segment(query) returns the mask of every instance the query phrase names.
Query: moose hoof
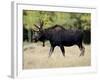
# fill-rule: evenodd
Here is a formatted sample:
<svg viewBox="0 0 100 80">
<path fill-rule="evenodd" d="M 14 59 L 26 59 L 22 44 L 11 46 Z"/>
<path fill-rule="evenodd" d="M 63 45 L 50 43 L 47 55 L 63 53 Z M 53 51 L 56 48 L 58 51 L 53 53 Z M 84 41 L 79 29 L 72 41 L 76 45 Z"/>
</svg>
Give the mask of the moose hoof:
<svg viewBox="0 0 100 80">
<path fill-rule="evenodd" d="M 80 54 L 80 56 L 84 56 L 84 54 Z"/>
<path fill-rule="evenodd" d="M 64 58 L 67 56 L 63 55 Z"/>
</svg>

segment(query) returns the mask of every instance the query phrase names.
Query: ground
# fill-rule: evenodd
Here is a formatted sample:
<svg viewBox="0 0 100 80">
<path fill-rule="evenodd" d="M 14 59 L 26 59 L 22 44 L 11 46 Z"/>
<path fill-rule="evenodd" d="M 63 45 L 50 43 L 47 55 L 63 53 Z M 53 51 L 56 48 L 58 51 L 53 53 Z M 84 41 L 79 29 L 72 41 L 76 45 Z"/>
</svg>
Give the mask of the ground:
<svg viewBox="0 0 100 80">
<path fill-rule="evenodd" d="M 23 55 L 24 53 L 23 58 L 23 69 L 29 69 L 44 68 L 54 68 L 69 67 L 75 67 L 86 66 L 90 66 L 91 64 L 91 49 L 90 45 L 85 45 L 84 43 L 85 51 L 85 55 L 83 56 L 78 56 L 80 55 L 80 51 L 78 47 L 76 46 L 69 47 L 65 47 L 65 53 L 66 57 L 63 57 L 63 56 L 59 47 L 57 47 L 55 48 L 53 53 L 51 57 L 48 57 L 49 54 L 47 53 L 49 53 L 50 45 L 45 45 L 47 46 L 43 47 L 42 44 L 34 43 L 30 43 L 32 44 L 24 44 L 23 49 Z"/>
</svg>

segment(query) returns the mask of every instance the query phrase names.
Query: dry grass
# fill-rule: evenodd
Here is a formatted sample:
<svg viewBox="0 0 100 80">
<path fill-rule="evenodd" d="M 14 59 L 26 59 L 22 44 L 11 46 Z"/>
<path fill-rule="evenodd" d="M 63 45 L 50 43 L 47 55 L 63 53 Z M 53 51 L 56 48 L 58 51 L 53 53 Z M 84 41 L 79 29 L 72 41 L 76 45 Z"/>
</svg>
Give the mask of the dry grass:
<svg viewBox="0 0 100 80">
<path fill-rule="evenodd" d="M 84 45 L 85 47 L 85 55 L 80 57 L 79 58 L 80 52 L 80 51 L 78 47 L 76 46 L 69 47 L 65 47 L 65 49 L 66 57 L 64 58 L 59 47 L 57 47 L 55 48 L 53 53 L 51 57 L 49 58 L 48 59 L 48 55 L 50 47 L 48 46 L 42 47 L 42 45 L 31 43 L 33 44 L 28 45 L 24 45 L 23 55 L 24 53 L 23 60 L 23 68 L 26 69 L 42 68 L 54 68 L 58 67 L 56 68 L 61 67 L 69 67 L 84 66 L 90 66 L 91 64 L 91 49 L 90 45 Z"/>
</svg>

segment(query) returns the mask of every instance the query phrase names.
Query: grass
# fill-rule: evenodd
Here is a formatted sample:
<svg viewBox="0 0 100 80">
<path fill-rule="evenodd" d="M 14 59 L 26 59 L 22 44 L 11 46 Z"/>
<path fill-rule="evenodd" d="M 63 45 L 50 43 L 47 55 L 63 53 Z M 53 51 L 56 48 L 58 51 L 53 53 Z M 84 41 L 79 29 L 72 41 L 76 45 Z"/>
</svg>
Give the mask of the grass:
<svg viewBox="0 0 100 80">
<path fill-rule="evenodd" d="M 76 46 L 69 47 L 65 47 L 65 51 L 66 57 L 63 57 L 63 56 L 59 47 L 57 47 L 55 48 L 53 53 L 51 57 L 49 58 L 48 58 L 50 46 L 47 42 L 46 44 L 48 44 L 44 47 L 42 47 L 42 44 L 36 43 L 34 43 L 30 44 L 24 45 L 23 49 L 24 47 L 23 55 L 24 53 L 23 60 L 23 69 L 29 69 L 44 68 L 53 68 L 68 67 L 73 67 L 86 66 L 90 66 L 91 64 L 91 49 L 90 45 L 84 45 L 85 47 L 85 55 L 80 57 L 79 58 L 80 52 L 80 51 L 78 47 Z"/>
</svg>

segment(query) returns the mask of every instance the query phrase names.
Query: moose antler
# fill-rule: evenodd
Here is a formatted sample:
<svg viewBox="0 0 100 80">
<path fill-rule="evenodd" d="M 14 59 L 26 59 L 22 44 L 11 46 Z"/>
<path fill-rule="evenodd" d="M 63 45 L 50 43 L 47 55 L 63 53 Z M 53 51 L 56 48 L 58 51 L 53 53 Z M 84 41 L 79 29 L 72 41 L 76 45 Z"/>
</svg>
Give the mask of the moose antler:
<svg viewBox="0 0 100 80">
<path fill-rule="evenodd" d="M 35 24 L 34 25 L 35 27 L 39 29 L 41 28 Z"/>
<path fill-rule="evenodd" d="M 37 29 L 32 28 L 32 31 L 36 32 L 39 31 L 41 29 L 37 25 L 33 24 L 33 26 L 35 26 Z M 37 30 L 38 29 L 38 30 Z"/>
<path fill-rule="evenodd" d="M 39 31 L 43 29 L 43 24 L 44 24 L 43 20 L 39 20 L 38 24 L 39 22 L 39 25 L 34 24 L 35 27 L 39 29 Z"/>
<path fill-rule="evenodd" d="M 43 20 L 40 20 L 40 28 L 43 29 L 43 26 L 44 24 Z"/>
<path fill-rule="evenodd" d="M 33 32 L 38 32 L 36 30 L 32 29 Z"/>
</svg>

